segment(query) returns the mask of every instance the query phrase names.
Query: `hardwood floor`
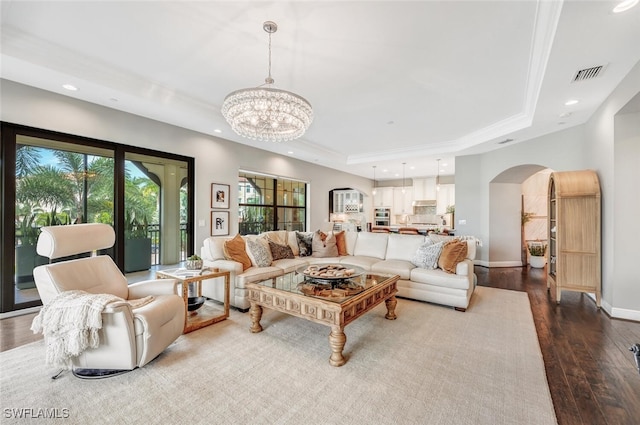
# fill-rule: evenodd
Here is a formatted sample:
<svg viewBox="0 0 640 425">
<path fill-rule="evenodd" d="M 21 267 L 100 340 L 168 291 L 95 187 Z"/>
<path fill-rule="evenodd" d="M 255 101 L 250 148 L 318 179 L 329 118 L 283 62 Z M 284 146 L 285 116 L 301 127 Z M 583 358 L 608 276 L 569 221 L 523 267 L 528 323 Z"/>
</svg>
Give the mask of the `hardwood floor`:
<svg viewBox="0 0 640 425">
<path fill-rule="evenodd" d="M 529 297 L 547 374 L 550 389 L 559 425 L 598 424 L 640 424 L 640 375 L 629 347 L 640 342 L 640 323 L 622 320 L 612 319 L 603 311 L 596 309 L 594 301 L 588 295 L 563 291 L 561 305 L 556 304 L 554 297 L 546 289 L 546 275 L 544 269 L 512 268 L 487 268 L 475 266 L 479 285 L 527 292 Z M 41 335 L 35 335 L 29 330 L 34 314 L 0 320 L 1 352 L 40 339 Z"/>
</svg>

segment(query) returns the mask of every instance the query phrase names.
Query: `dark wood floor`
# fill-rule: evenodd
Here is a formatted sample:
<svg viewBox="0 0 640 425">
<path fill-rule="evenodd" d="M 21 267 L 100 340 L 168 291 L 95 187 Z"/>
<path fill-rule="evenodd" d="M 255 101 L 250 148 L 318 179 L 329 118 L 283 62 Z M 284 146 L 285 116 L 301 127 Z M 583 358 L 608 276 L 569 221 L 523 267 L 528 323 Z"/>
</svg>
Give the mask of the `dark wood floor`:
<svg viewBox="0 0 640 425">
<path fill-rule="evenodd" d="M 628 350 L 631 345 L 640 342 L 640 323 L 621 320 L 612 319 L 603 311 L 596 309 L 594 301 L 586 295 L 565 291 L 562 295 L 562 301 L 559 306 L 546 287 L 546 275 L 544 269 L 514 268 L 493 268 L 475 267 L 479 285 L 526 292 L 528 293 L 547 374 L 550 389 L 559 425 L 596 424 L 640 424 L 640 374 L 636 368 L 633 354 Z M 39 335 L 33 335 L 29 328 L 35 313 L 13 318 L 0 320 L 0 352 L 40 339 Z"/>
</svg>

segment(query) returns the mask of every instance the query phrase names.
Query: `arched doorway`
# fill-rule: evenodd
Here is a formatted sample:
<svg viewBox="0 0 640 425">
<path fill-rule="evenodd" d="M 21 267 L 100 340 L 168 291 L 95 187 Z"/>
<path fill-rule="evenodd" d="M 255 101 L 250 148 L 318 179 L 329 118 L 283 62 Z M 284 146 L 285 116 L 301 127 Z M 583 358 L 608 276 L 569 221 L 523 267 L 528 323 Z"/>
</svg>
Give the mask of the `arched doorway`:
<svg viewBox="0 0 640 425">
<path fill-rule="evenodd" d="M 549 174 L 553 171 L 542 165 L 534 164 L 523 164 L 503 171 L 491 180 L 489 194 L 489 232 L 491 243 L 489 249 L 489 267 L 511 267 L 526 266 L 527 261 L 522 249 L 527 241 L 546 240 L 546 212 L 547 208 L 546 191 Z M 529 222 L 523 227 L 523 212 L 532 213 Z"/>
</svg>

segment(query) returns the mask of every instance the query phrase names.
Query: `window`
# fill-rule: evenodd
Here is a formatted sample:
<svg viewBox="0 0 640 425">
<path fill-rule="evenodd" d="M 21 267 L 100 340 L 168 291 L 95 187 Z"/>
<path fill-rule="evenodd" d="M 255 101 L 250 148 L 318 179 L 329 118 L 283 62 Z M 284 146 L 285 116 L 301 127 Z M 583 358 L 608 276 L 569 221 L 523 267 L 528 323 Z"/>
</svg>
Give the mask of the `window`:
<svg viewBox="0 0 640 425">
<path fill-rule="evenodd" d="M 2 210 L 6 213 L 2 222 L 2 244 L 0 252 L 0 313 L 41 305 L 32 274 L 33 269 L 49 260 L 36 254 L 35 247 L 42 226 L 98 222 L 113 225 L 117 236 L 115 246 L 104 251 L 126 272 L 145 270 L 156 264 L 175 264 L 183 260 L 192 252 L 193 230 L 192 218 L 194 201 L 189 181 L 193 181 L 194 162 L 192 158 L 103 141 L 20 126 L 3 122 L 0 155 L 2 162 L 0 191 L 2 196 Z"/>
<path fill-rule="evenodd" d="M 257 234 L 267 231 L 277 230 L 304 231 L 306 227 L 306 183 L 298 181 L 290 180 L 247 172 L 240 172 L 238 185 L 239 221 L 239 233 L 243 235 L 252 234 Z"/>
</svg>

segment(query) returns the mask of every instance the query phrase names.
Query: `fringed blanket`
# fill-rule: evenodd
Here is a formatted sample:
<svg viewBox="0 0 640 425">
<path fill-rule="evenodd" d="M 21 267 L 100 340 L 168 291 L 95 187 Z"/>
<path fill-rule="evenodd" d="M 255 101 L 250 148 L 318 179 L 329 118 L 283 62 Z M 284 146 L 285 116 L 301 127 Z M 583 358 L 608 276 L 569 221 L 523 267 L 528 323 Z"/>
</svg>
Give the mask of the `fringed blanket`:
<svg viewBox="0 0 640 425">
<path fill-rule="evenodd" d="M 102 313 L 106 305 L 112 302 L 125 301 L 121 298 L 110 294 L 92 294 L 79 290 L 63 291 L 49 303 L 43 307 L 32 323 L 31 330 L 35 333 L 41 332 L 45 335 L 46 351 L 46 364 L 67 369 L 71 369 L 71 358 L 76 357 L 88 348 L 96 348 L 99 344 L 99 331 L 102 327 Z"/>
</svg>

